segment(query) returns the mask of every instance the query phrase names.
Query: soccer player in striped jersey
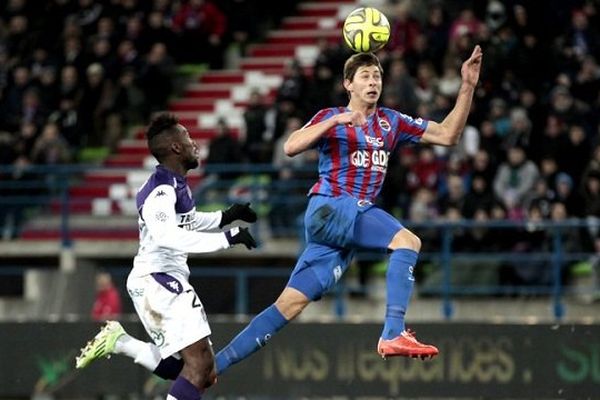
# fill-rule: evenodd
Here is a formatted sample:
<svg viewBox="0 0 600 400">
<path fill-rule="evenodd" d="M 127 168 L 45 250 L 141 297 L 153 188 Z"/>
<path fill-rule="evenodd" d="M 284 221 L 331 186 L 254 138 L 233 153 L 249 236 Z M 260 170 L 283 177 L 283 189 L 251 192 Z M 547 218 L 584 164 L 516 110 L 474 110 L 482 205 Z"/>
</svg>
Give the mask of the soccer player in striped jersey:
<svg viewBox="0 0 600 400">
<path fill-rule="evenodd" d="M 217 373 L 221 374 L 232 365 L 244 359 L 267 343 L 270 338 L 291 320 L 298 316 L 310 302 L 320 299 L 325 292 L 332 288 L 346 270 L 357 248 L 386 249 L 391 253 L 386 276 L 387 290 L 387 302 L 384 327 L 376 349 L 382 357 L 401 356 L 425 358 L 437 355 L 439 350 L 434 346 L 419 342 L 412 331 L 405 328 L 404 320 L 414 283 L 413 273 L 421 246 L 420 239 L 388 213 L 373 204 L 382 186 L 390 153 L 397 152 L 402 145 L 417 143 L 447 146 L 455 145 L 459 140 L 469 113 L 482 62 L 482 49 L 478 45 L 461 67 L 462 84 L 454 107 L 440 123 L 410 117 L 394 110 L 376 106 L 382 91 L 382 69 L 377 57 L 370 53 L 356 53 L 345 62 L 343 84 L 350 98 L 347 107 L 338 107 L 321 110 L 302 128 L 292 133 L 283 147 L 287 155 L 294 156 L 314 147 L 319 150 L 319 181 L 309 190 L 309 201 L 304 220 L 307 244 L 294 269 L 286 286 L 276 302 L 254 318 L 216 357 Z"/>
</svg>

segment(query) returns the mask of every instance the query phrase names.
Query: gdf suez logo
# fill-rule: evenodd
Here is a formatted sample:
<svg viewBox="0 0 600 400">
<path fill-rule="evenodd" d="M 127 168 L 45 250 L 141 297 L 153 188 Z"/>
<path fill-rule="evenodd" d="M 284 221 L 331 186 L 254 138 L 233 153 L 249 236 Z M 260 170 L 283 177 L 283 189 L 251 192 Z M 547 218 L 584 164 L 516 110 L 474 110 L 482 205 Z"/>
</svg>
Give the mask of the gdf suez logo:
<svg viewBox="0 0 600 400">
<path fill-rule="evenodd" d="M 366 150 L 357 150 L 350 155 L 350 159 L 353 166 L 357 167 L 368 168 L 371 166 L 381 167 L 386 168 L 388 163 L 389 157 L 389 152 L 384 150 L 376 150 L 372 151 Z"/>
</svg>

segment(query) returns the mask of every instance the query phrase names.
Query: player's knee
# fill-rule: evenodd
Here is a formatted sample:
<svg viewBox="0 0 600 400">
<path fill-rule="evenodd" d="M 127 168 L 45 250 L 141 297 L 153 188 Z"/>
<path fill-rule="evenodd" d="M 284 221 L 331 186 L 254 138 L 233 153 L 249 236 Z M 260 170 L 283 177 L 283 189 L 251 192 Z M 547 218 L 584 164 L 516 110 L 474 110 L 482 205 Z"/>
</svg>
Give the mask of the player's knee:
<svg viewBox="0 0 600 400">
<path fill-rule="evenodd" d="M 216 374 L 214 357 L 212 349 L 208 348 L 203 351 L 199 352 L 195 357 L 187 359 L 184 366 L 185 376 L 187 376 L 191 383 L 200 388 L 205 388 L 212 385 L 216 379 Z"/>
<path fill-rule="evenodd" d="M 285 319 L 289 321 L 297 317 L 310 302 L 308 298 L 298 291 L 294 289 L 286 288 L 276 301 L 275 305 L 284 317 Z"/>
<path fill-rule="evenodd" d="M 420 252 L 421 246 L 421 242 L 420 238 L 410 231 L 405 228 L 396 233 L 396 234 L 388 247 L 392 250 L 395 250 L 403 248 L 412 250 L 416 252 Z"/>
<path fill-rule="evenodd" d="M 207 388 L 213 385 L 217 382 L 217 375 L 216 368 L 213 367 L 209 373 L 208 376 L 207 380 L 205 382 L 204 388 Z"/>
</svg>

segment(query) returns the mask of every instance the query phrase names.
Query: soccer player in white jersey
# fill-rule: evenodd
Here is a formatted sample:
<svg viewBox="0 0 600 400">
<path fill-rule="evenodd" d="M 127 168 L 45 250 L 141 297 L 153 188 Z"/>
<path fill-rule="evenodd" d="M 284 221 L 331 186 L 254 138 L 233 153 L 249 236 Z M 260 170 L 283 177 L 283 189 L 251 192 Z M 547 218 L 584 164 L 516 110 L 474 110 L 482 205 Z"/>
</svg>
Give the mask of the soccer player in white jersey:
<svg viewBox="0 0 600 400">
<path fill-rule="evenodd" d="M 155 171 L 139 190 L 136 199 L 139 216 L 140 240 L 139 249 L 127 280 L 127 289 L 140 319 L 153 343 L 140 341 L 127 334 L 117 321 L 108 321 L 95 338 L 88 343 L 76 361 L 76 368 L 84 368 L 95 360 L 113 354 L 124 354 L 164 379 L 174 379 L 167 399 L 201 399 L 202 391 L 216 380 L 214 356 L 209 336 L 211 332 L 203 307 L 194 289 L 188 282 L 190 273 L 186 254 L 212 252 L 242 243 L 249 249 L 257 247 L 255 241 L 246 228 L 222 229 L 235 221 L 255 222 L 258 216 L 248 205 L 235 204 L 226 210 L 214 212 L 197 212 L 185 174 L 198 166 L 198 146 L 190 137 L 188 131 L 172 115 L 162 114 L 152 121 L 147 131 L 148 148 L 159 163 Z"/>
</svg>

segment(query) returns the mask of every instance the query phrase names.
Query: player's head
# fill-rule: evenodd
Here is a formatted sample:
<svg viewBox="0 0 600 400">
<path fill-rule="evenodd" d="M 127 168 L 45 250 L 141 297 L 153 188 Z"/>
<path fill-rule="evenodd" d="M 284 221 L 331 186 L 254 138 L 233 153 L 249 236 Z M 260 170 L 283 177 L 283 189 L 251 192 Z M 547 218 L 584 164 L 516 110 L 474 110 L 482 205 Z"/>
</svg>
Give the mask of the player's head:
<svg viewBox="0 0 600 400">
<path fill-rule="evenodd" d="M 186 128 L 179 123 L 176 117 L 170 114 L 161 114 L 154 118 L 148 128 L 146 133 L 149 149 L 151 153 L 160 163 L 171 162 L 175 161 L 181 165 L 187 170 L 198 167 L 198 149 L 196 144 L 190 137 Z"/>
<path fill-rule="evenodd" d="M 354 99 L 361 100 L 369 104 L 375 104 L 379 98 L 381 93 L 383 69 L 377 57 L 372 53 L 358 53 L 353 55 L 345 62 L 343 74 L 344 80 L 344 86 L 351 100 Z"/>
</svg>

